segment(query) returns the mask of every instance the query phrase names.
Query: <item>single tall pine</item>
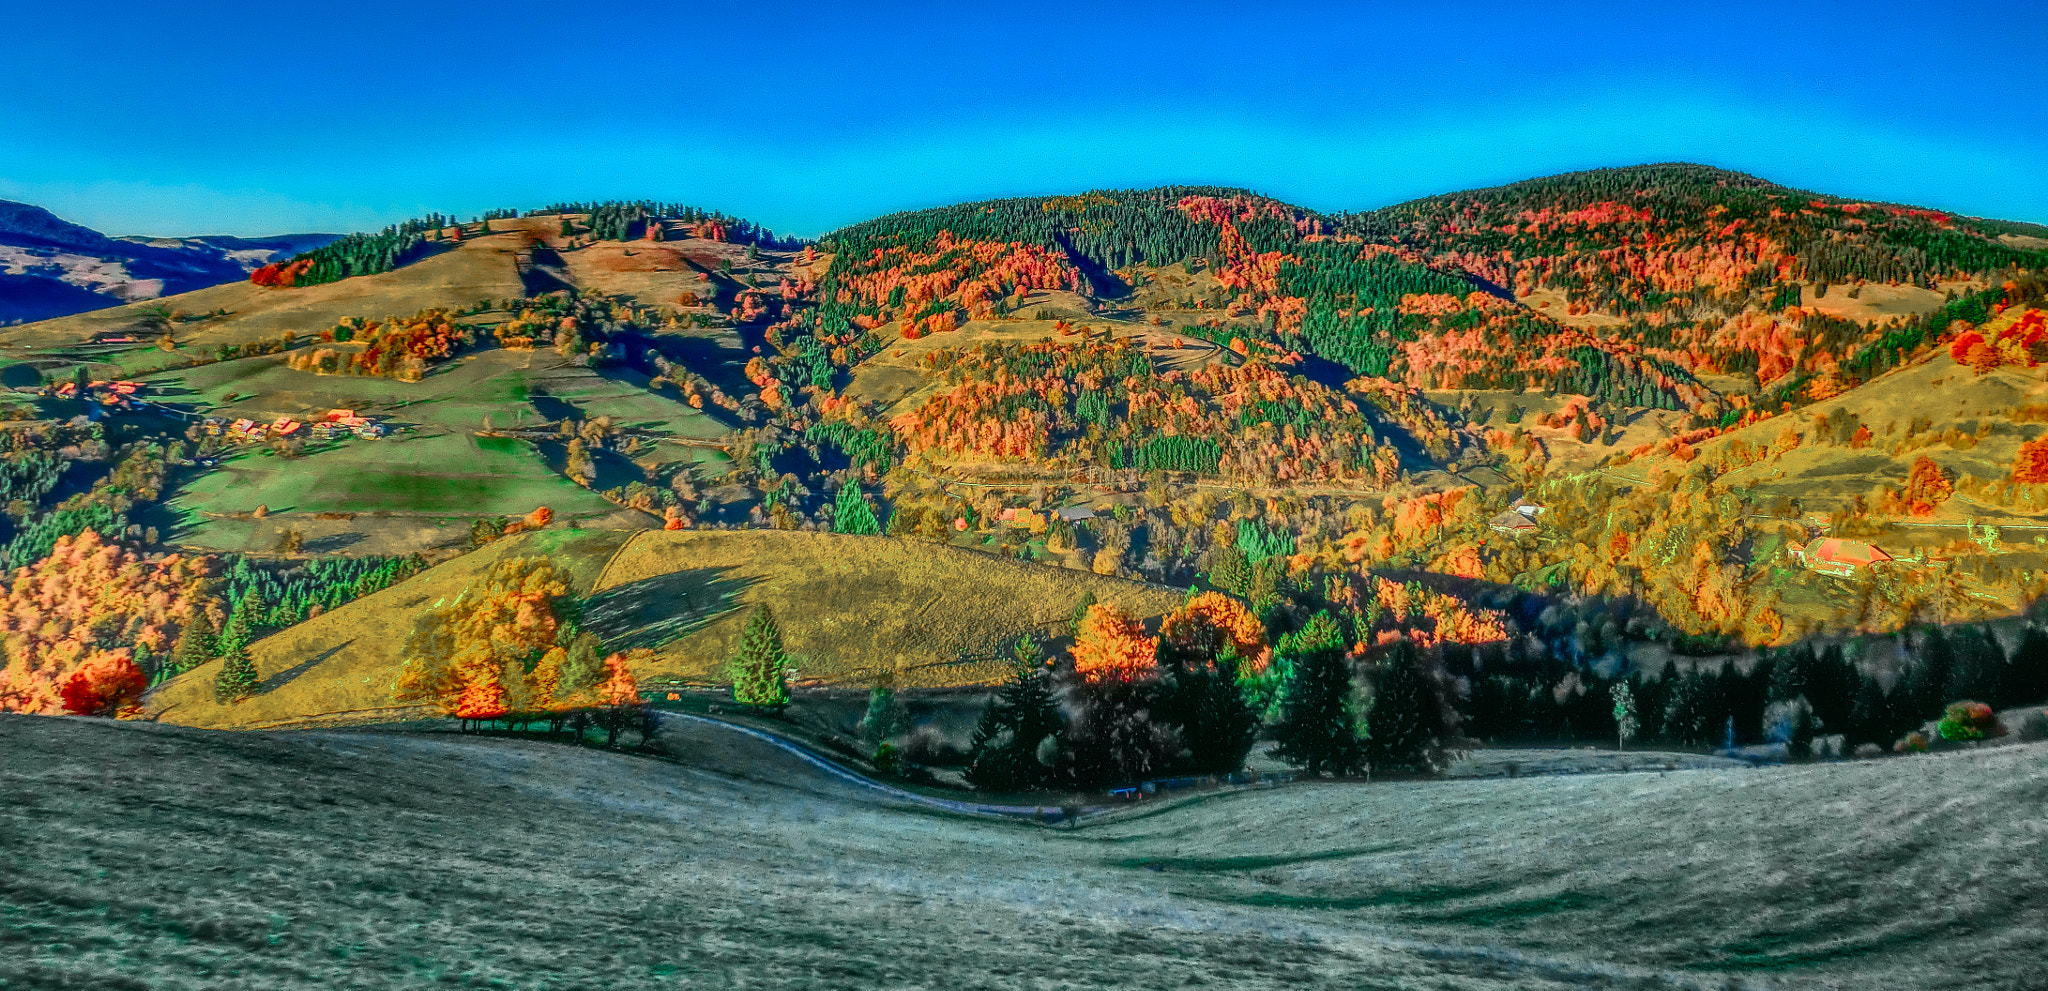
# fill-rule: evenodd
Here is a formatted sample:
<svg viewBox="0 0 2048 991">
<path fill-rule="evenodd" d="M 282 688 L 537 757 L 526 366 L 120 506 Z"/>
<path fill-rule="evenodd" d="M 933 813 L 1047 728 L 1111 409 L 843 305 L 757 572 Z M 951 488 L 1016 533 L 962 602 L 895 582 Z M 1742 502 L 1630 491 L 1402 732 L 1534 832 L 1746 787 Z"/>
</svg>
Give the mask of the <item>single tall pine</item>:
<svg viewBox="0 0 2048 991">
<path fill-rule="evenodd" d="M 1436 698 L 1417 670 L 1417 657 L 1413 645 L 1403 639 L 1375 671 L 1371 703 L 1366 718 L 1368 731 L 1367 751 L 1374 771 L 1402 769 L 1433 772 L 1443 729 Z"/>
<path fill-rule="evenodd" d="M 216 677 L 215 692 L 217 701 L 224 703 L 238 702 L 254 694 L 259 684 L 254 667 L 246 646 L 239 646 L 223 656 L 221 669 Z"/>
<path fill-rule="evenodd" d="M 1038 757 L 1047 739 L 1057 740 L 1064 723 L 1044 666 L 1037 653 L 1035 640 L 1020 644 L 1016 652 L 1017 666 L 1010 681 L 987 703 L 970 743 L 971 762 L 965 777 L 978 789 L 1001 792 L 1023 790 L 1043 784 L 1050 770 Z"/>
<path fill-rule="evenodd" d="M 780 709 L 790 703 L 786 679 L 787 659 L 776 622 L 767 604 L 761 603 L 750 616 L 739 649 L 732 660 L 733 698 L 739 703 Z"/>
</svg>

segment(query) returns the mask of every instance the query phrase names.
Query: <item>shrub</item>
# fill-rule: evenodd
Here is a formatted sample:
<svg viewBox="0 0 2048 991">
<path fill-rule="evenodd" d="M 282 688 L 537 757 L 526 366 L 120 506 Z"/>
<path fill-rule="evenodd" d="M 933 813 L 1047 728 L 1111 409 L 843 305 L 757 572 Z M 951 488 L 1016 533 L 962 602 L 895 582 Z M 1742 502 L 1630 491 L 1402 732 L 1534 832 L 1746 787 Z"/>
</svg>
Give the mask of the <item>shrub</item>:
<svg viewBox="0 0 2048 991">
<path fill-rule="evenodd" d="M 1976 741 L 2005 735 L 2006 731 L 1989 705 L 1972 701 L 1959 701 L 1949 705 L 1944 716 L 1937 725 L 1937 732 L 1942 739 L 1953 742 Z"/>
<path fill-rule="evenodd" d="M 1922 733 L 1916 731 L 1908 734 L 1893 744 L 1893 751 L 1898 753 L 1919 752 L 1926 752 L 1929 748 L 1929 738 Z"/>
</svg>

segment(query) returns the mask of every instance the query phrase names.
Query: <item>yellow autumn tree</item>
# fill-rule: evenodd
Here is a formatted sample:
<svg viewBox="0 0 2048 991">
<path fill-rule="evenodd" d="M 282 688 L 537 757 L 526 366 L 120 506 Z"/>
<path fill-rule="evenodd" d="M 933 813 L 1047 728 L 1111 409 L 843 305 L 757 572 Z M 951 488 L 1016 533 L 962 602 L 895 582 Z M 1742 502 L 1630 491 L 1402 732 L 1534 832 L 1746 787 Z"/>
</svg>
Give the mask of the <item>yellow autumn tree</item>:
<svg viewBox="0 0 2048 991">
<path fill-rule="evenodd" d="M 1263 626 L 1239 600 L 1218 592 L 1205 592 L 1190 599 L 1162 622 L 1161 633 L 1163 638 L 1187 649 L 1211 656 L 1219 655 L 1225 646 L 1230 647 L 1245 665 L 1240 674 L 1253 675 L 1262 672 L 1270 661 L 1271 651 L 1265 640 Z"/>
</svg>

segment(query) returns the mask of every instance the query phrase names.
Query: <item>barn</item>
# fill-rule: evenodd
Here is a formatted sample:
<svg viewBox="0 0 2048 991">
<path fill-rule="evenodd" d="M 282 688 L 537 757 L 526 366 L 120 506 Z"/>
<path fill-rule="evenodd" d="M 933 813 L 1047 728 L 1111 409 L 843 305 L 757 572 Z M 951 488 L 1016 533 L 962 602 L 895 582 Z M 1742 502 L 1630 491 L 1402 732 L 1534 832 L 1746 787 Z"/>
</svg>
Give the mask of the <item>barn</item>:
<svg viewBox="0 0 2048 991">
<path fill-rule="evenodd" d="M 1792 545 L 1789 550 L 1795 560 L 1811 570 L 1838 577 L 1850 577 L 1862 572 L 1873 564 L 1894 560 L 1889 554 L 1870 544 L 1836 538 L 1826 538 L 1803 545 Z"/>
</svg>

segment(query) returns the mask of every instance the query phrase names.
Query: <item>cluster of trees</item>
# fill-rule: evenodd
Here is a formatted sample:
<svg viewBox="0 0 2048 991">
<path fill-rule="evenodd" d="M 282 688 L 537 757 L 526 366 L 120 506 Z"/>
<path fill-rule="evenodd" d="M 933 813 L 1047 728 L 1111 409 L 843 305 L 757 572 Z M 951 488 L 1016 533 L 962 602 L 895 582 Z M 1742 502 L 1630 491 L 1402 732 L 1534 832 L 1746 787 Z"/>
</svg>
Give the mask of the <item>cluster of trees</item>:
<svg viewBox="0 0 2048 991">
<path fill-rule="evenodd" d="M 425 570 L 429 565 L 421 555 L 373 556 L 354 558 L 316 558 L 294 561 L 251 558 L 240 555 L 219 555 L 220 567 L 215 594 L 231 604 L 230 617 L 245 613 L 250 631 L 273 630 L 288 627 L 389 587 Z"/>
<path fill-rule="evenodd" d="M 252 272 L 250 279 L 253 284 L 285 288 L 323 284 L 354 276 L 376 274 L 392 270 L 417 259 L 428 234 L 447 226 L 448 219 L 438 214 L 423 218 L 411 219 L 370 234 L 352 234 L 295 256 L 291 259 L 263 266 Z"/>
<path fill-rule="evenodd" d="M 1342 218 L 1345 229 L 1390 236 L 1444 264 L 1458 264 L 1522 295 L 1543 287 L 1564 289 L 1583 305 L 1619 315 L 1659 312 L 1686 319 L 1711 311 L 1726 315 L 1754 303 L 1771 310 L 1787 279 L 1837 285 L 1868 282 L 1929 285 L 1936 280 L 1994 277 L 2011 270 L 2048 268 L 2048 254 L 2000 243 L 1996 227 L 1935 212 L 1843 200 L 1780 187 L 1749 176 L 1700 166 L 1659 165 L 1583 172 L 1413 201 L 1365 215 Z"/>
<path fill-rule="evenodd" d="M 1026 638 L 1016 645 L 1016 673 L 989 702 L 974 734 L 967 778 L 978 787 L 1002 791 L 1054 786 L 1098 787 L 1169 775 L 1226 773 L 1238 771 L 1262 730 L 1279 741 L 1278 754 L 1310 773 L 1352 774 L 1372 770 L 1430 771 L 1456 728 L 1441 685 L 1410 642 L 1397 638 L 1382 648 L 1356 649 L 1349 617 L 1322 610 L 1277 638 L 1236 599 L 1211 592 L 1192 597 L 1151 635 L 1129 617 L 1101 604 L 1083 601 L 1071 654 L 1044 661 L 1036 641 Z"/>
<path fill-rule="evenodd" d="M 1482 661 L 1455 668 L 1467 733 L 1490 742 L 1579 742 L 1631 738 L 1644 744 L 1686 748 L 1785 743 L 1794 757 L 1806 756 L 1813 738 L 1840 734 L 1845 748 L 1897 749 L 1960 701 L 2000 709 L 2048 701 L 2048 634 L 2033 626 L 2007 632 L 2009 651 L 1990 627 L 1971 625 L 1950 628 L 1931 627 L 1910 634 L 1818 644 L 1807 642 L 1759 652 L 1741 667 L 1730 657 L 1674 661 L 1656 674 L 1610 672 L 1606 675 L 1559 657 L 1533 657 L 1511 650 L 1495 650 Z M 1615 685 L 1626 685 L 1634 728 L 1624 735 L 1613 705 Z"/>
<path fill-rule="evenodd" d="M 1381 446 L 1359 403 L 1338 391 L 1256 360 L 1237 366 L 1216 364 L 1185 372 L 1155 373 L 1143 352 L 1124 341 L 1108 340 L 982 345 L 970 350 L 934 352 L 927 361 L 953 386 L 889 422 L 896 439 L 910 452 L 1022 460 L 1063 466 L 1182 472 L 1287 481 L 1358 479 L 1370 474 Z"/>
<path fill-rule="evenodd" d="M 419 381 L 433 364 L 450 357 L 475 340 L 475 327 L 453 320 L 453 314 L 443 309 L 426 309 L 413 316 L 380 321 L 349 317 L 321 334 L 322 341 L 361 344 L 361 350 L 344 351 L 322 346 L 294 353 L 286 362 L 294 369 L 325 374 L 346 374 L 397 378 L 404 381 Z"/>
<path fill-rule="evenodd" d="M 644 233 L 650 220 L 669 220 L 691 225 L 714 224 L 723 235 L 715 239 L 779 250 L 795 250 L 804 246 L 804 240 L 793 237 L 779 237 L 771 230 L 740 218 L 684 204 L 639 200 L 635 201 L 574 202 L 557 203 L 526 212 L 526 216 L 586 215 L 589 232 L 598 240 L 628 241 Z"/>
<path fill-rule="evenodd" d="M 206 560 L 176 555 L 145 555 L 88 531 L 60 537 L 46 556 L 16 570 L 0 608 L 0 639 L 7 657 L 0 671 L 0 711 L 111 716 L 132 708 L 155 670 L 173 661 L 171 647 L 185 627 L 219 605 L 208 590 Z"/>
<path fill-rule="evenodd" d="M 628 658 L 618 653 L 604 654 L 596 637 L 581 626 L 577 599 L 568 573 L 544 557 L 509 557 L 500 560 L 450 605 L 428 611 L 416 621 L 405 647 L 406 660 L 394 696 L 399 700 L 434 704 L 444 713 L 466 721 L 547 722 L 556 731 L 579 710 L 638 707 L 638 695 Z"/>
</svg>

